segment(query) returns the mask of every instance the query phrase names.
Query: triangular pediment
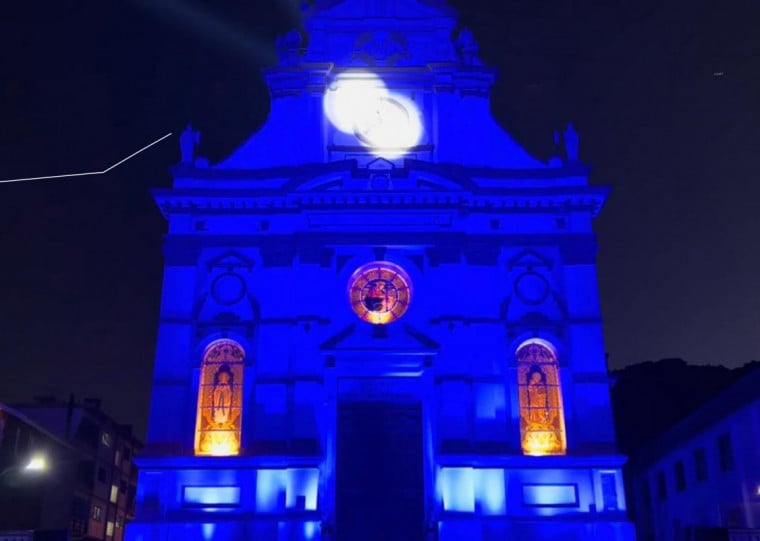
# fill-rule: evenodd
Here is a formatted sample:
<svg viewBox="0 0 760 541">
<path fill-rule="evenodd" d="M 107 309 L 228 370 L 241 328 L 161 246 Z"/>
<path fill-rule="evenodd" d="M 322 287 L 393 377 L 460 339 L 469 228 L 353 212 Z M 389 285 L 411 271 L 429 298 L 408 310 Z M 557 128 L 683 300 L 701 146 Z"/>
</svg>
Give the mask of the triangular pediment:
<svg viewBox="0 0 760 541">
<path fill-rule="evenodd" d="M 207 264 L 210 269 L 217 268 L 221 268 L 230 270 L 240 268 L 252 269 L 255 261 L 234 250 L 229 250 L 209 260 Z"/>
<path fill-rule="evenodd" d="M 515 268 L 525 268 L 530 269 L 538 267 L 539 268 L 552 268 L 552 260 L 533 250 L 527 249 L 518 253 L 509 259 L 506 266 L 511 270 Z"/>
<path fill-rule="evenodd" d="M 430 355 L 436 353 L 439 346 L 433 339 L 410 326 L 399 323 L 387 325 L 371 325 L 363 323 L 356 323 L 350 325 L 323 343 L 320 348 L 323 352 L 328 354 L 415 355 Z"/>
</svg>

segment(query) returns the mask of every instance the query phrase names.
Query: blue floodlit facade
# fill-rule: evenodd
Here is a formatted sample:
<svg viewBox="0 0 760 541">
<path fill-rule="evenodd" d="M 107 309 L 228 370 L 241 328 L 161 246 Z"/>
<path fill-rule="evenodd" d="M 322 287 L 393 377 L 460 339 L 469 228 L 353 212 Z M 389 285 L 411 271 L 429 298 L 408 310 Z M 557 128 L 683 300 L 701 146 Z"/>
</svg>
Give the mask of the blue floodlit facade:
<svg viewBox="0 0 760 541">
<path fill-rule="evenodd" d="M 189 127 L 181 137 L 182 161 L 174 169 L 174 187 L 154 192 L 170 227 L 165 243 L 165 272 L 147 445 L 141 458 L 136 519 L 126 530 L 129 541 L 216 540 L 452 541 L 634 539 L 627 517 L 621 469 L 625 459 L 616 452 L 598 297 L 592 222 L 604 203 L 607 188 L 587 184 L 587 168 L 577 161 L 577 138 L 571 128 L 565 134 L 565 156 L 546 164 L 530 156 L 491 118 L 489 93 L 495 74 L 478 59 L 477 45 L 467 30 L 457 31 L 455 13 L 433 0 L 318 1 L 304 11 L 304 37 L 295 31 L 278 40 L 280 64 L 264 72 L 272 97 L 268 122 L 227 159 L 214 165 L 194 155 L 198 136 Z"/>
</svg>

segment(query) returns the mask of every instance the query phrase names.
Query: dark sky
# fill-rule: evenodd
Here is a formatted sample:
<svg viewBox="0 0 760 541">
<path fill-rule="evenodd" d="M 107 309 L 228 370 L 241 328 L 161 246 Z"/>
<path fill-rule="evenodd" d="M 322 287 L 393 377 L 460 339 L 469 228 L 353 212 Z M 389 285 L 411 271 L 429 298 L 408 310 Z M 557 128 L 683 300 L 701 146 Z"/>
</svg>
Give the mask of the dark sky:
<svg viewBox="0 0 760 541">
<path fill-rule="evenodd" d="M 546 159 L 552 149 L 552 130 L 572 120 L 581 134 L 581 158 L 594 167 L 592 182 L 612 184 L 613 193 L 596 225 L 600 240 L 599 277 L 611 368 L 664 357 L 681 357 L 690 362 L 737 366 L 759 357 L 760 339 L 760 211 L 760 3 L 755 0 L 451 0 L 481 44 L 482 58 L 502 71 L 493 96 L 494 116 L 532 153 Z M 257 69 L 271 58 L 273 38 L 296 24 L 291 10 L 277 0 L 119 0 L 28 1 L 4 5 L 0 34 L 0 179 L 102 169 L 168 132 L 178 132 L 189 120 L 203 132 L 201 152 L 213 161 L 226 156 L 265 120 L 268 96 Z M 168 167 L 179 159 L 175 137 L 104 176 L 0 185 L 0 241 L 4 263 L 0 269 L 0 355 L 5 369 L 0 377 L 0 401 L 11 402 L 46 393 L 104 397 L 106 410 L 143 430 L 147 412 L 162 272 L 161 241 L 166 227 L 147 190 L 171 184 Z"/>
</svg>

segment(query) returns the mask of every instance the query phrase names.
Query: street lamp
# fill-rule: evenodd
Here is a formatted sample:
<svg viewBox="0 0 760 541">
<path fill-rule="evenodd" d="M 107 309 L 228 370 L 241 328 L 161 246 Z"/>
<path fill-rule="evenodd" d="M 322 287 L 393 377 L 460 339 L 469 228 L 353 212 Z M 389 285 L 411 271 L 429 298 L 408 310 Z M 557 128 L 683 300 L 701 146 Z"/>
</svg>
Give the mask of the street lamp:
<svg viewBox="0 0 760 541">
<path fill-rule="evenodd" d="M 0 472 L 0 477 L 1 477 L 12 472 L 20 472 L 26 474 L 36 474 L 44 472 L 48 469 L 48 463 L 45 455 L 41 453 L 36 453 L 31 456 L 26 464 L 10 466 Z"/>
<path fill-rule="evenodd" d="M 31 457 L 29 461 L 24 467 L 24 471 L 29 472 L 41 472 L 47 470 L 47 461 L 45 456 L 41 454 L 36 454 Z"/>
</svg>

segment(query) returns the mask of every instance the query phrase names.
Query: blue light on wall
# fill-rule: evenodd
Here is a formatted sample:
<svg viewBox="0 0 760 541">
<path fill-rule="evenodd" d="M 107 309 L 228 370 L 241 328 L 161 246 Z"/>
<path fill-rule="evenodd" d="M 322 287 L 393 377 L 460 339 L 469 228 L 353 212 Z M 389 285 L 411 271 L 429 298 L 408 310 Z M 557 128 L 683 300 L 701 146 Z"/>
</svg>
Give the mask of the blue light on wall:
<svg viewBox="0 0 760 541">
<path fill-rule="evenodd" d="M 474 473 L 472 468 L 445 468 L 440 471 L 440 480 L 443 503 L 443 509 L 446 511 L 471 513 L 475 511 Z"/>
<path fill-rule="evenodd" d="M 309 522 L 304 522 L 303 527 L 303 536 L 305 540 L 310 541 L 314 539 L 318 536 L 319 532 L 319 524 L 314 521 L 307 521 Z"/>
<path fill-rule="evenodd" d="M 261 512 L 281 512 L 287 509 L 297 509 L 300 504 L 304 507 L 300 510 L 313 511 L 317 509 L 317 494 L 319 475 L 318 469 L 299 469 L 272 470 L 262 469 L 257 472 L 256 493 L 256 509 Z"/>
<path fill-rule="evenodd" d="M 506 511 L 505 480 L 504 470 L 492 468 L 488 469 L 451 467 L 440 469 L 439 477 L 442 499 L 442 507 L 445 511 L 465 513 L 478 513 L 484 515 L 495 515 L 502 514 Z"/>
<path fill-rule="evenodd" d="M 256 509 L 260 512 L 279 512 L 285 510 L 280 508 L 281 496 L 284 496 L 285 486 L 285 478 L 286 472 L 283 470 L 258 470 L 256 477 Z M 282 504 L 284 504 L 284 498 L 282 498 Z"/>
<path fill-rule="evenodd" d="M 289 469 L 286 473 L 285 481 L 286 499 L 286 505 L 288 509 L 295 509 L 300 510 L 313 511 L 317 509 L 317 494 L 319 477 L 319 473 L 317 469 Z"/>
<path fill-rule="evenodd" d="M 212 541 L 213 537 L 216 527 L 216 525 L 212 523 L 203 523 L 201 529 L 202 527 L 202 533 L 204 541 Z"/>
<path fill-rule="evenodd" d="M 505 474 L 503 469 L 476 469 L 477 491 L 476 497 L 480 507 L 481 513 L 485 515 L 503 515 L 506 511 L 505 484 Z"/>
</svg>

